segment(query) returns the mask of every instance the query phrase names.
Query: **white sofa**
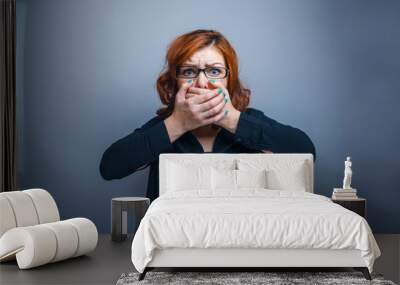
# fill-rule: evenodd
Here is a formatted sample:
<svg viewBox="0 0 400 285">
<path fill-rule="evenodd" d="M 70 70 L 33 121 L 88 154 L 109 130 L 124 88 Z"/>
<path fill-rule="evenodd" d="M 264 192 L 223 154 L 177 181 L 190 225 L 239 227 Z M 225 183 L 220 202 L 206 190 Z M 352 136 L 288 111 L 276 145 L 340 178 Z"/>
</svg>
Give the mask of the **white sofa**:
<svg viewBox="0 0 400 285">
<path fill-rule="evenodd" d="M 56 203 L 48 191 L 41 189 L 29 189 L 29 190 L 5 192 L 0 193 L 0 262 L 8 261 L 16 259 L 20 269 L 27 269 L 83 255 L 95 249 L 98 241 L 98 234 L 97 229 L 94 223 L 88 219 L 84 218 L 75 218 L 61 221 Z"/>
</svg>

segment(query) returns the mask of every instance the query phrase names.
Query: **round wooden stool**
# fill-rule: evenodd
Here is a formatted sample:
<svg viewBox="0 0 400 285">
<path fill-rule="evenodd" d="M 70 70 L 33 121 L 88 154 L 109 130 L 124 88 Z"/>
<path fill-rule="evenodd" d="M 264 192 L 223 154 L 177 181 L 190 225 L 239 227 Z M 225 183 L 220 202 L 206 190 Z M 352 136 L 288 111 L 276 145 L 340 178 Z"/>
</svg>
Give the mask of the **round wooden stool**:
<svg viewBox="0 0 400 285">
<path fill-rule="evenodd" d="M 145 214 L 150 204 L 150 199 L 143 197 L 117 197 L 111 199 L 111 236 L 113 241 L 123 241 L 127 238 L 128 232 L 128 216 L 134 216 L 134 235 L 139 225 L 141 220 Z"/>
</svg>

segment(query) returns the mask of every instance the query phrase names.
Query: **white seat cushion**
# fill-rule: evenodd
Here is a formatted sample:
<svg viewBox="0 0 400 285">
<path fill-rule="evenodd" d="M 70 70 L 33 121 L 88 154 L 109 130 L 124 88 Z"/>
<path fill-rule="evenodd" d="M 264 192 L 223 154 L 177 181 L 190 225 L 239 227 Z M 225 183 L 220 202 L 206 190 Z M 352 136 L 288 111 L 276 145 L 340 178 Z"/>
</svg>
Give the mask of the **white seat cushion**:
<svg viewBox="0 0 400 285">
<path fill-rule="evenodd" d="M 98 233 L 95 225 L 89 220 L 85 218 L 76 218 L 67 220 L 50 223 L 24 227 L 19 227 L 8 230 L 0 239 L 0 261 L 12 260 L 15 255 L 20 269 L 26 269 L 42 265 L 47 263 L 60 261 L 65 259 L 82 255 L 94 250 L 98 241 Z"/>
<path fill-rule="evenodd" d="M 75 218 L 63 221 L 59 221 L 60 218 L 57 206 L 55 201 L 48 191 L 41 189 L 28 189 L 30 190 L 5 192 L 0 193 L 0 262 L 16 259 L 20 269 L 25 269 L 82 255 L 94 250 L 97 244 L 98 238 L 98 233 L 96 227 L 93 222 L 85 218 Z"/>
<path fill-rule="evenodd" d="M 4 192 L 0 193 L 0 237 L 7 231 L 15 227 L 22 227 L 58 221 L 60 220 L 58 209 L 56 204 L 49 192 L 43 189 L 36 188 L 27 190 Z"/>
<path fill-rule="evenodd" d="M 22 191 L 12 191 L 8 192 L 4 192 L 0 194 L 8 200 L 13 211 L 13 215 L 16 222 L 17 227 L 22 227 L 26 226 L 37 225 L 39 222 L 35 207 L 32 200 L 29 195 L 28 195 Z"/>
<path fill-rule="evenodd" d="M 6 232 L 11 229 L 17 227 L 16 222 L 12 207 L 8 199 L 1 195 L 0 196 L 0 237 Z"/>
<path fill-rule="evenodd" d="M 74 256 L 78 249 L 79 236 L 76 230 L 72 228 L 70 223 L 62 222 L 58 222 L 43 224 L 44 227 L 48 227 L 52 232 L 52 236 L 54 234 L 58 244 L 62 246 L 58 246 L 55 255 L 50 262 L 54 262 L 66 259 Z"/>
<path fill-rule="evenodd" d="M 36 188 L 34 189 L 23 190 L 22 192 L 29 195 L 33 202 L 39 219 L 39 224 L 54 222 L 60 220 L 60 218 L 57 206 L 53 198 L 47 190 L 41 189 Z"/>
</svg>

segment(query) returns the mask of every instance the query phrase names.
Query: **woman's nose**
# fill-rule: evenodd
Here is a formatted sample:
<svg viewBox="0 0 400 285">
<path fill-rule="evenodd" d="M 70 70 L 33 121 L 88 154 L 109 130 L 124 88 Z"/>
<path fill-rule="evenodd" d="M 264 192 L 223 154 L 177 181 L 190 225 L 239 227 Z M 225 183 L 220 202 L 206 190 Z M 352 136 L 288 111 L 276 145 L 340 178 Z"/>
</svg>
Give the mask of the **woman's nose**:
<svg viewBox="0 0 400 285">
<path fill-rule="evenodd" d="M 200 88 L 208 88 L 208 79 L 205 75 L 204 72 L 200 72 L 199 76 L 198 74 L 197 82 L 197 86 Z"/>
</svg>

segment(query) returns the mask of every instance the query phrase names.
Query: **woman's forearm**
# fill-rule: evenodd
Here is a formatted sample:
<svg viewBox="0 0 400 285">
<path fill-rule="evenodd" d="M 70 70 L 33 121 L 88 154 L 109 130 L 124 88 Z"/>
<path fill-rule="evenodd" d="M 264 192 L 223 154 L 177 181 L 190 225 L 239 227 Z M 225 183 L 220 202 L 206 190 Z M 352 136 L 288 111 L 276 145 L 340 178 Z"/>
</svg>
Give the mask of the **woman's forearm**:
<svg viewBox="0 0 400 285">
<path fill-rule="evenodd" d="M 268 151 L 276 153 L 313 153 L 315 162 L 316 157 L 316 153 L 314 145 L 310 138 L 302 130 L 278 122 L 266 116 L 262 112 L 252 108 L 248 108 L 245 112 L 241 112 L 238 120 L 236 124 L 236 129 L 233 133 L 235 142 L 239 143 L 251 149 L 259 150 L 264 152 Z"/>
<path fill-rule="evenodd" d="M 158 160 L 160 153 L 174 152 L 174 149 L 169 137 L 168 130 L 163 120 L 153 119 L 153 120 L 139 128 L 135 129 L 132 133 L 120 139 L 107 148 L 102 157 L 100 165 L 100 172 L 103 178 L 107 180 L 115 179 L 119 179 L 133 173 L 137 170 Z M 174 138 L 180 131 L 173 125 L 171 128 L 171 133 L 174 133 Z"/>
<path fill-rule="evenodd" d="M 230 132 L 234 134 L 236 132 L 240 116 L 241 112 L 240 111 L 236 111 L 232 113 L 229 113 L 229 115 L 228 115 L 226 123 L 225 122 L 222 126 Z"/>
<path fill-rule="evenodd" d="M 164 121 L 169 137 L 171 144 L 186 132 L 181 122 L 178 120 L 172 115 L 167 118 Z"/>
</svg>

